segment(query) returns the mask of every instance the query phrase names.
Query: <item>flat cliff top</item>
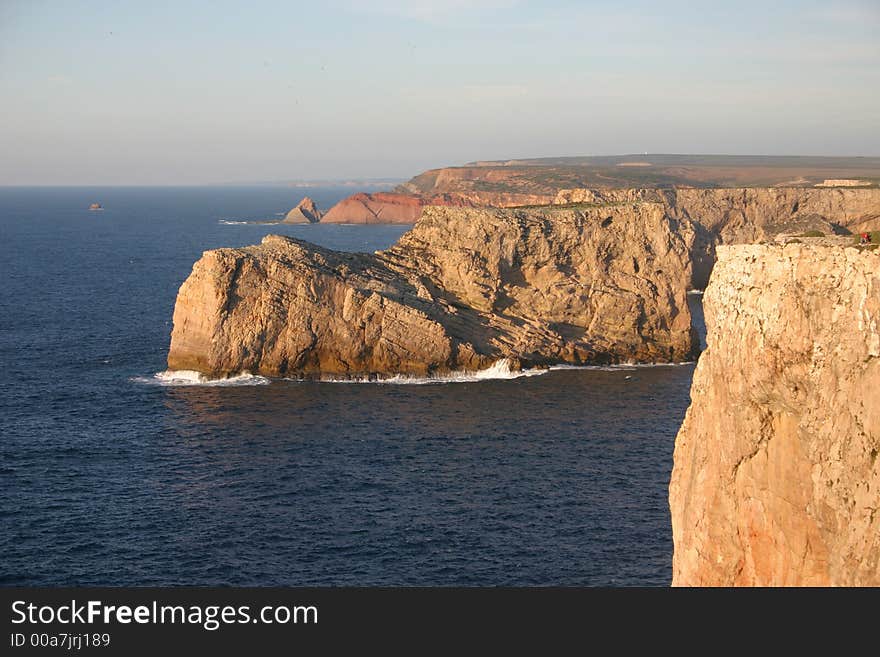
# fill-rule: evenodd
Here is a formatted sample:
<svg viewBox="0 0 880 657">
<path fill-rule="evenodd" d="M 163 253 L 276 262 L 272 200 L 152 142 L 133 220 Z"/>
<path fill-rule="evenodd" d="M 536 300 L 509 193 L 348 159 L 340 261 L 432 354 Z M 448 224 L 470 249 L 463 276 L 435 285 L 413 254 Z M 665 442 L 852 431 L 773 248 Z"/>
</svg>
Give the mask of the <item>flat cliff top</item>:
<svg viewBox="0 0 880 657">
<path fill-rule="evenodd" d="M 418 175 L 397 188 L 403 192 L 424 194 L 447 193 L 511 193 L 552 196 L 562 189 L 579 188 L 613 189 L 694 187 L 698 188 L 749 187 L 811 187 L 827 180 L 858 180 L 877 186 L 880 182 L 880 158 L 731 156 L 719 155 L 661 155 L 633 154 L 615 156 L 525 159 L 474 162 L 463 166 L 434 169 Z"/>
</svg>

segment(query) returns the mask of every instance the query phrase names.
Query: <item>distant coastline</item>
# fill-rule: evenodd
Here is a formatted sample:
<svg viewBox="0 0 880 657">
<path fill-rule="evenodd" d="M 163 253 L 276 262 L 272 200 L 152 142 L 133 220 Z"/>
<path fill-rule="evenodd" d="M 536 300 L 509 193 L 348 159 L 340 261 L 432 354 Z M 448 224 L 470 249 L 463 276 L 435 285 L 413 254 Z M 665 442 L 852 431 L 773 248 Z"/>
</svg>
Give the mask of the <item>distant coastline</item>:
<svg viewBox="0 0 880 657">
<path fill-rule="evenodd" d="M 343 179 L 286 180 L 227 182 L 213 183 L 206 186 L 227 186 L 231 187 L 252 186 L 265 186 L 299 188 L 338 187 L 391 189 L 403 183 L 407 182 L 408 178 L 345 178 Z"/>
</svg>

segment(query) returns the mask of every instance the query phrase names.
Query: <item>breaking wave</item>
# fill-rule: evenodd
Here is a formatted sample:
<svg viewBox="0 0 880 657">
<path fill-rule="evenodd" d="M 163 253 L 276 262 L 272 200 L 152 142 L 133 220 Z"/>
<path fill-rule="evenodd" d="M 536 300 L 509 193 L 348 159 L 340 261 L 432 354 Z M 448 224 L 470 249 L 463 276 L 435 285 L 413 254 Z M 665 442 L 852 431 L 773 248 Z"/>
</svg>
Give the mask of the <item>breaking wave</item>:
<svg viewBox="0 0 880 657">
<path fill-rule="evenodd" d="M 326 376 L 316 380 L 325 383 L 408 385 L 430 385 L 456 383 L 471 383 L 496 380 L 510 380 L 538 376 L 554 371 L 576 370 L 581 371 L 624 372 L 647 368 L 664 367 L 674 367 L 692 365 L 694 361 L 671 363 L 650 363 L 599 365 L 573 365 L 563 364 L 542 368 L 534 368 L 517 370 L 512 368 L 510 360 L 501 358 L 489 367 L 482 370 L 449 372 L 441 375 L 418 376 L 401 374 L 385 377 L 340 377 Z M 270 378 L 245 372 L 224 378 L 212 379 L 199 372 L 186 370 L 167 370 L 148 377 L 132 377 L 132 381 L 143 384 L 169 387 L 188 386 L 249 386 L 270 384 Z M 285 381 L 300 382 L 314 382 L 315 379 L 286 378 Z"/>
<path fill-rule="evenodd" d="M 224 378 L 212 379 L 199 372 L 186 370 L 167 370 L 156 374 L 151 377 L 133 377 L 133 381 L 140 383 L 170 387 L 183 386 L 241 386 L 264 385 L 270 382 L 268 378 L 246 372 Z"/>
<path fill-rule="evenodd" d="M 500 359 L 484 370 L 451 372 L 442 375 L 426 376 L 405 375 L 400 374 L 384 378 L 368 377 L 350 378 L 326 377 L 319 379 L 323 382 L 338 383 L 367 383 L 397 385 L 424 385 L 458 383 L 469 383 L 493 380 L 510 380 L 519 378 L 537 376 L 547 373 L 548 369 L 530 369 L 516 370 L 511 368 L 511 362 L 507 359 Z"/>
<path fill-rule="evenodd" d="M 622 371 L 634 371 L 640 369 L 670 367 L 677 367 L 691 365 L 696 361 L 683 361 L 681 362 L 639 363 L 626 363 L 606 365 L 572 365 L 566 364 L 554 365 L 549 368 L 551 371 L 570 370 L 603 371 L 609 372 Z"/>
<path fill-rule="evenodd" d="M 227 220 L 221 219 L 217 221 L 219 224 L 228 225 L 245 225 L 253 223 L 249 221 L 235 220 Z"/>
</svg>

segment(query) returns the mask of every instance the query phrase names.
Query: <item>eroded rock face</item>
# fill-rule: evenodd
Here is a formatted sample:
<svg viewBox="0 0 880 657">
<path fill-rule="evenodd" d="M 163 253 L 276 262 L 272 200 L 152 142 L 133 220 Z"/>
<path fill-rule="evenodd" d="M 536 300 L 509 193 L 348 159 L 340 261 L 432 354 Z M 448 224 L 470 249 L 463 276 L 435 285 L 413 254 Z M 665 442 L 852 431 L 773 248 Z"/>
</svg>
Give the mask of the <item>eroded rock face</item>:
<svg viewBox="0 0 880 657">
<path fill-rule="evenodd" d="M 322 221 L 327 223 L 378 224 L 413 224 L 420 218 L 422 209 L 429 206 L 460 207 L 494 207 L 501 208 L 537 205 L 548 205 L 553 201 L 553 196 L 489 192 L 472 192 L 422 195 L 394 192 L 358 193 L 344 199 L 335 205 L 327 212 Z"/>
<path fill-rule="evenodd" d="M 282 223 L 294 223 L 298 224 L 305 223 L 316 223 L 320 221 L 322 217 L 322 213 L 314 202 L 310 197 L 304 197 L 297 206 L 289 211 Z"/>
<path fill-rule="evenodd" d="M 444 194 L 412 193 L 357 193 L 339 202 L 321 219 L 326 223 L 383 223 L 402 224 L 415 223 L 425 206 L 476 207 L 493 207 L 504 208 L 524 206 L 587 204 L 603 205 L 648 202 L 662 203 L 671 217 L 693 221 L 698 232 L 695 256 L 697 270 L 707 264 L 698 286 L 705 286 L 716 244 L 753 243 L 770 239 L 782 232 L 818 230 L 829 234 L 843 228 L 853 231 L 880 229 L 880 188 L 780 188 L 662 189 L 615 188 L 601 189 L 564 189 L 554 195 L 470 190 Z M 402 184 L 401 189 L 411 189 Z"/>
<path fill-rule="evenodd" d="M 751 243 L 771 238 L 781 232 L 788 231 L 792 222 L 816 220 L 846 228 L 880 220 L 880 189 L 750 188 L 734 189 L 681 189 L 661 193 L 672 215 L 685 217 L 700 224 L 717 236 L 721 244 L 734 244 Z M 818 230 L 822 225 L 816 224 Z"/>
<path fill-rule="evenodd" d="M 396 191 L 425 197 L 450 196 L 465 198 L 478 205 L 497 207 L 508 207 L 524 205 L 545 205 L 551 203 L 556 191 L 552 184 L 548 185 L 537 168 L 529 167 L 525 169 L 491 168 L 480 166 L 466 166 L 431 170 L 424 172 L 398 187 Z M 538 173 L 538 179 L 533 179 L 530 174 Z"/>
<path fill-rule="evenodd" d="M 642 204 L 606 208 L 527 211 L 427 207 L 417 225 L 390 249 L 372 255 L 339 253 L 285 237 L 269 236 L 258 246 L 205 252 L 178 293 L 168 364 L 171 369 L 195 370 L 215 376 L 246 371 L 274 376 L 420 374 L 487 367 L 502 357 L 523 364 L 681 361 L 692 357 L 695 346 L 685 294 L 690 278 L 689 249 L 694 233 L 689 223 L 668 219 L 661 204 Z"/>
<path fill-rule="evenodd" d="M 560 191 L 554 200 L 555 204 L 586 203 L 597 204 L 628 203 L 640 200 L 662 203 L 671 217 L 691 220 L 697 232 L 692 254 L 695 288 L 705 288 L 715 260 L 715 247 L 720 244 L 745 244 L 771 240 L 782 233 L 794 234 L 817 230 L 828 235 L 847 230 L 855 233 L 880 228 L 880 189 L 750 188 L 687 189 L 672 190 L 650 189 L 573 189 Z"/>
<path fill-rule="evenodd" d="M 332 207 L 321 220 L 325 223 L 371 224 L 414 224 L 420 216 L 423 208 L 429 206 L 473 207 L 476 204 L 465 198 L 453 195 L 438 195 L 426 197 L 390 192 L 377 192 L 372 194 L 358 193 L 344 199 Z"/>
<path fill-rule="evenodd" d="M 323 218 L 323 223 L 376 224 L 406 224 L 415 223 L 419 216 L 424 205 L 423 200 L 417 197 L 393 193 L 358 193 L 344 199 L 332 207 Z"/>
<path fill-rule="evenodd" d="M 674 540 L 673 585 L 880 585 L 880 313 L 880 254 L 853 248 L 790 244 L 718 247 L 718 262 L 704 296 L 708 347 L 699 360 L 691 391 L 692 402 L 676 441 L 670 496 Z"/>
</svg>

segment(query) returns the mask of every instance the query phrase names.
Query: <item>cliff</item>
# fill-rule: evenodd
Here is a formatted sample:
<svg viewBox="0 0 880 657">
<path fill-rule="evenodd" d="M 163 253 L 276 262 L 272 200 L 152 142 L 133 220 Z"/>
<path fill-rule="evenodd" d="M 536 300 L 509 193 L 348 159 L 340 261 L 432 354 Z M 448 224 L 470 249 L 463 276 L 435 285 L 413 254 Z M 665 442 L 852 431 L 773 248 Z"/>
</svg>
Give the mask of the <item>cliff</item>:
<svg viewBox="0 0 880 657">
<path fill-rule="evenodd" d="M 738 189 L 684 189 L 661 193 L 673 216 L 688 217 L 719 237 L 720 243 L 750 243 L 770 238 L 779 233 L 790 229 L 793 223 L 816 221 L 834 225 L 850 229 L 868 224 L 880 226 L 880 188 L 823 189 L 811 188 L 742 188 Z"/>
<path fill-rule="evenodd" d="M 471 207 L 475 204 L 466 199 L 451 195 L 437 195 L 430 197 L 422 197 L 398 193 L 378 192 L 372 194 L 358 193 L 344 199 L 332 207 L 323 217 L 322 223 L 375 224 L 414 224 L 420 216 L 423 208 L 429 206 Z"/>
<path fill-rule="evenodd" d="M 282 223 L 294 223 L 298 224 L 305 223 L 316 223 L 320 221 L 322 217 L 322 213 L 312 199 L 308 197 L 304 197 L 297 206 L 288 212 Z"/>
<path fill-rule="evenodd" d="M 415 223 L 419 216 L 425 201 L 417 197 L 400 194 L 379 192 L 374 194 L 358 193 L 344 199 L 332 207 L 323 217 L 323 223 L 378 224 L 382 223 L 391 224 L 406 224 Z"/>
<path fill-rule="evenodd" d="M 669 495 L 674 538 L 673 585 L 880 585 L 880 297 L 880 254 L 851 247 L 830 247 L 790 244 L 719 247 L 717 264 L 704 297 L 708 348 L 700 357 L 691 389 L 692 402 L 676 441 Z"/>
<path fill-rule="evenodd" d="M 662 362 L 691 359 L 695 346 L 685 294 L 690 277 L 689 251 L 694 234 L 689 225 L 667 218 L 659 203 L 604 208 L 551 208 L 529 211 L 426 207 L 418 224 L 390 249 L 372 254 L 337 253 L 293 239 L 269 235 L 260 246 L 206 251 L 178 292 L 168 367 L 220 376 L 245 370 L 272 376 L 426 374 L 487 367 L 502 357 L 525 366 L 557 363 Z"/>
<path fill-rule="evenodd" d="M 551 203 L 559 185 L 571 187 L 574 179 L 563 177 L 557 182 L 551 174 L 548 181 L 546 172 L 533 167 L 474 167 L 454 167 L 430 170 L 420 174 L 397 188 L 398 192 L 428 197 L 440 195 L 453 195 L 469 199 L 478 204 L 499 207 L 522 205 L 539 205 Z"/>
<path fill-rule="evenodd" d="M 872 230 L 880 228 L 880 188 L 725 188 L 721 189 L 680 189 L 676 190 L 634 189 L 605 190 L 587 189 L 561 190 L 554 199 L 554 204 L 591 203 L 600 204 L 645 201 L 663 203 L 670 216 L 688 219 L 698 224 L 717 237 L 719 243 L 731 244 L 756 242 L 771 238 L 780 233 L 790 231 L 793 225 L 811 225 L 831 231 L 835 225 L 855 232 L 857 228 Z"/>
<path fill-rule="evenodd" d="M 840 189 L 794 188 L 726 188 L 722 189 L 686 189 L 670 190 L 648 189 L 614 189 L 608 190 L 582 189 L 560 190 L 553 202 L 557 204 L 578 203 L 626 203 L 641 200 L 662 203 L 670 217 L 691 220 L 698 232 L 693 249 L 694 287 L 705 288 L 715 259 L 715 249 L 718 244 L 744 244 L 771 240 L 781 233 L 793 234 L 819 230 L 828 235 L 847 231 L 856 232 L 880 228 L 880 188 Z"/>
<path fill-rule="evenodd" d="M 402 187 L 407 193 L 356 194 L 338 203 L 323 218 L 324 223 L 416 223 L 424 206 L 477 207 L 511 207 L 545 205 L 593 204 L 598 205 L 622 204 L 646 201 L 662 203 L 671 217 L 694 222 L 698 232 L 694 253 L 696 286 L 703 287 L 707 281 L 716 244 L 752 243 L 771 239 L 781 232 L 793 233 L 818 230 L 829 234 L 844 231 L 880 230 L 880 188 L 799 188 L 787 187 L 765 188 L 675 189 L 635 188 L 617 189 L 581 188 L 563 189 L 551 195 L 476 190 L 463 186 L 465 191 L 440 194 L 421 193 L 418 185 L 408 183 Z M 447 169 L 428 173 L 440 176 Z M 424 189 L 434 189 L 425 183 Z"/>
</svg>

